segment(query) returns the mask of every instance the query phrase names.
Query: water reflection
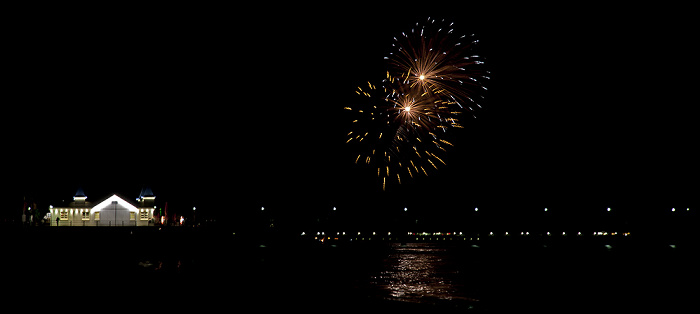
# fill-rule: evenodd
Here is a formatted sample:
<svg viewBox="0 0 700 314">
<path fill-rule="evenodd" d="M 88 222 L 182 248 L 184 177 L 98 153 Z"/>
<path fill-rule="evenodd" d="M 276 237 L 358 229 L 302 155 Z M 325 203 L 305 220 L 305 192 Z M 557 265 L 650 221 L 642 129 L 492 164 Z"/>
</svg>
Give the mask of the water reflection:
<svg viewBox="0 0 700 314">
<path fill-rule="evenodd" d="M 440 247 L 432 243 L 411 243 L 402 245 L 397 243 L 392 246 L 390 253 L 384 261 L 384 270 L 372 277 L 371 284 L 384 293 L 384 298 L 412 302 L 430 302 L 444 300 L 457 300 L 476 301 L 467 296 L 464 286 L 460 279 L 458 264 L 445 248 Z"/>
</svg>

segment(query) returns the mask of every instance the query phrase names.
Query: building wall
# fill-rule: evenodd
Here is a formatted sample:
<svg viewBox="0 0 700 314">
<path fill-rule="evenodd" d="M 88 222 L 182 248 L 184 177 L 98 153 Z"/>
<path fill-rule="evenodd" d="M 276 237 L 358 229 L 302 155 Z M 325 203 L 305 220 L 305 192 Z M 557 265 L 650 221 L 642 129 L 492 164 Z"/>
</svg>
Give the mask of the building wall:
<svg viewBox="0 0 700 314">
<path fill-rule="evenodd" d="M 58 226 L 149 226 L 149 220 L 153 218 L 153 208 L 138 208 L 132 217 L 130 210 L 120 204 L 116 204 L 116 210 L 114 206 L 108 206 L 99 211 L 94 211 L 90 208 L 55 208 L 51 209 L 51 226 L 57 226 L 56 218 L 59 217 Z M 87 212 L 87 219 L 83 219 L 83 212 Z M 96 220 L 95 218 L 97 212 L 99 212 L 99 220 Z M 65 213 L 62 217 L 61 212 Z M 143 218 L 141 214 L 144 213 Z"/>
</svg>

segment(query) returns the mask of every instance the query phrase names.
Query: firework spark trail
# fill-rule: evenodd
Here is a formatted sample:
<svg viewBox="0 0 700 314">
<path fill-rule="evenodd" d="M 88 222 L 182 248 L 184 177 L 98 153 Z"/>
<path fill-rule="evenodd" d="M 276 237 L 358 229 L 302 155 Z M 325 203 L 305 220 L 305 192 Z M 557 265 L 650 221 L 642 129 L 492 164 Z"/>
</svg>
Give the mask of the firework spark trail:
<svg viewBox="0 0 700 314">
<path fill-rule="evenodd" d="M 412 178 L 418 175 L 429 175 L 428 169 L 438 169 L 438 164 L 445 165 L 444 156 L 439 156 L 446 151 L 442 146 L 448 146 L 449 141 L 438 137 L 434 131 L 439 129 L 453 126 L 458 121 L 453 112 L 448 111 L 442 100 L 434 95 L 427 95 L 404 80 L 399 80 L 388 75 L 379 86 L 369 83 L 358 87 L 356 93 L 364 98 L 364 102 L 353 107 L 346 107 L 353 115 L 353 128 L 347 135 L 346 142 L 357 146 L 359 152 L 354 159 L 355 164 L 365 164 L 375 169 L 376 175 L 381 181 L 382 190 L 386 188 L 389 182 L 401 183 L 403 178 Z"/>
<path fill-rule="evenodd" d="M 386 57 L 392 70 L 413 85 L 420 87 L 424 92 L 438 94 L 450 105 L 455 105 L 462 110 L 465 106 L 472 111 L 481 107 L 479 103 L 483 96 L 483 91 L 487 89 L 483 84 L 489 77 L 488 72 L 483 69 L 484 62 L 482 57 L 474 52 L 478 42 L 473 35 L 465 35 L 459 36 L 454 34 L 453 23 L 448 24 L 429 19 L 423 26 L 418 22 L 410 32 L 405 32 L 394 38 L 392 46 L 395 50 Z"/>
<path fill-rule="evenodd" d="M 479 41 L 467 36 L 456 36 L 451 24 L 428 19 L 426 25 L 417 24 L 411 31 L 394 38 L 393 45 L 395 51 L 388 57 L 390 69 L 380 84 L 367 83 L 358 87 L 354 92 L 364 99 L 359 105 L 344 108 L 352 113 L 352 129 L 347 135 L 346 143 L 356 146 L 358 152 L 354 159 L 355 164 L 365 164 L 375 169 L 384 191 L 389 182 L 395 181 L 400 184 L 408 178 L 429 174 L 428 170 L 434 171 L 447 164 L 445 160 L 447 149 L 455 146 L 446 137 L 450 128 L 461 128 L 459 117 L 464 111 L 465 106 L 471 111 L 478 107 L 484 90 L 483 81 L 489 78 L 482 66 L 484 60 L 474 52 L 474 45 Z"/>
</svg>

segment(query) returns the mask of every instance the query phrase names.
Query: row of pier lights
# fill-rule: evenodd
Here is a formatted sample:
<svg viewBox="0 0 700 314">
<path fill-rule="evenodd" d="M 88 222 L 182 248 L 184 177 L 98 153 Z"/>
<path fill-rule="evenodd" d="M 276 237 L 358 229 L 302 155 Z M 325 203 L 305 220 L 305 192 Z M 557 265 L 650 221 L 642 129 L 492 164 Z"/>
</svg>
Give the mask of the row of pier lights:
<svg viewBox="0 0 700 314">
<path fill-rule="evenodd" d="M 505 240 L 509 239 L 556 240 L 593 239 L 608 240 L 633 238 L 637 234 L 644 234 L 641 236 L 666 237 L 670 228 L 662 230 L 654 230 L 645 226 L 630 226 L 625 219 L 621 220 L 615 220 L 619 223 L 602 222 L 591 226 L 571 225 L 558 227 L 550 224 L 540 224 L 529 230 L 524 226 L 513 228 L 513 225 L 500 228 L 497 224 L 491 223 L 487 225 L 473 224 L 469 227 L 446 232 L 444 228 L 421 227 L 416 220 L 416 224 L 410 223 L 386 229 L 378 227 L 373 231 L 367 228 L 352 230 L 352 226 L 328 225 L 320 224 L 308 227 L 304 230 L 297 233 L 301 238 L 322 241 L 371 241 L 375 240 L 384 241 L 486 241 L 492 239 Z M 694 212 L 690 207 L 677 208 L 671 207 L 665 212 L 682 214 Z M 614 217 L 616 210 L 612 207 L 602 207 L 598 212 L 604 215 L 596 217 L 604 219 L 608 213 Z M 551 208 L 545 207 L 541 211 L 547 216 L 555 212 Z M 489 212 L 475 206 L 472 213 Z M 411 211 L 405 206 L 401 211 L 407 214 Z M 332 207 L 331 212 L 339 211 L 337 207 Z M 678 217 L 690 217 L 685 214 Z M 600 222 L 600 220 L 591 220 L 595 222 Z"/>
<path fill-rule="evenodd" d="M 682 211 L 690 212 L 691 211 L 690 207 L 676 209 L 675 207 L 671 207 L 670 210 L 671 212 Z M 604 210 L 607 212 L 611 212 L 614 210 L 610 207 L 608 207 Z M 478 207 L 473 208 L 473 212 L 478 212 L 480 211 Z M 550 210 L 549 208 L 545 207 L 544 207 L 543 211 L 545 212 L 549 212 Z M 408 212 L 408 207 L 404 207 L 402 212 Z M 263 205 L 260 209 L 260 211 L 265 211 L 265 207 Z M 333 206 L 335 207 L 332 207 L 332 211 L 337 211 L 337 207 Z M 194 211 L 197 208 L 193 208 Z"/>
<path fill-rule="evenodd" d="M 310 238 L 321 241 L 343 240 L 368 241 L 376 240 L 389 241 L 448 241 L 452 241 L 456 240 L 461 241 L 476 241 L 485 240 L 491 238 L 516 237 L 551 237 L 556 238 L 572 236 L 581 238 L 585 236 L 610 238 L 613 237 L 627 237 L 631 235 L 631 232 L 599 231 L 595 231 L 585 234 L 581 231 L 577 232 L 565 232 L 567 231 L 555 232 L 548 231 L 542 232 L 532 232 L 527 231 L 515 232 L 502 231 L 476 232 L 407 232 L 403 233 L 381 232 L 374 231 L 368 232 L 357 231 L 349 232 L 342 231 L 330 232 L 321 231 L 309 232 L 302 231 L 300 235 L 303 238 Z"/>
</svg>

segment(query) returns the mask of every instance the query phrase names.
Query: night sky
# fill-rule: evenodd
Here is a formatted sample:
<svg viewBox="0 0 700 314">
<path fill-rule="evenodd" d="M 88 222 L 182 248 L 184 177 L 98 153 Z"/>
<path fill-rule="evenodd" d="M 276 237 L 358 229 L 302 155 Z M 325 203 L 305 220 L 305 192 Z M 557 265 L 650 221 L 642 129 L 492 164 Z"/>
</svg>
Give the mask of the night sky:
<svg viewBox="0 0 700 314">
<path fill-rule="evenodd" d="M 468 7 L 382 8 L 349 4 L 335 7 L 188 8 L 144 7 L 114 8 L 26 8 L 18 11 L 4 49 L 12 56 L 3 58 L 11 70 L 2 128 L 6 161 L 3 181 L 9 188 L 13 206 L 21 208 L 23 195 L 46 205 L 71 197 L 79 185 L 93 201 L 116 192 L 135 199 L 143 185 L 151 185 L 159 205 L 166 201 L 174 208 L 197 206 L 212 212 L 248 210 L 262 206 L 283 211 L 304 211 L 335 206 L 360 213 L 394 211 L 405 206 L 438 215 L 469 210 L 476 206 L 497 208 L 506 214 L 526 208 L 552 207 L 567 210 L 596 210 L 606 207 L 697 207 L 700 188 L 696 99 L 692 93 L 696 65 L 689 60 L 697 44 L 690 40 L 690 21 L 673 9 L 581 8 L 521 7 L 505 13 L 501 8 Z M 356 165 L 345 140 L 351 121 L 342 108 L 361 101 L 353 91 L 369 80 L 378 83 L 388 68 L 383 59 L 396 35 L 429 17 L 454 21 L 455 32 L 476 35 L 491 75 L 486 96 L 476 119 L 466 119 L 440 173 L 382 191 L 373 171 Z"/>
</svg>

